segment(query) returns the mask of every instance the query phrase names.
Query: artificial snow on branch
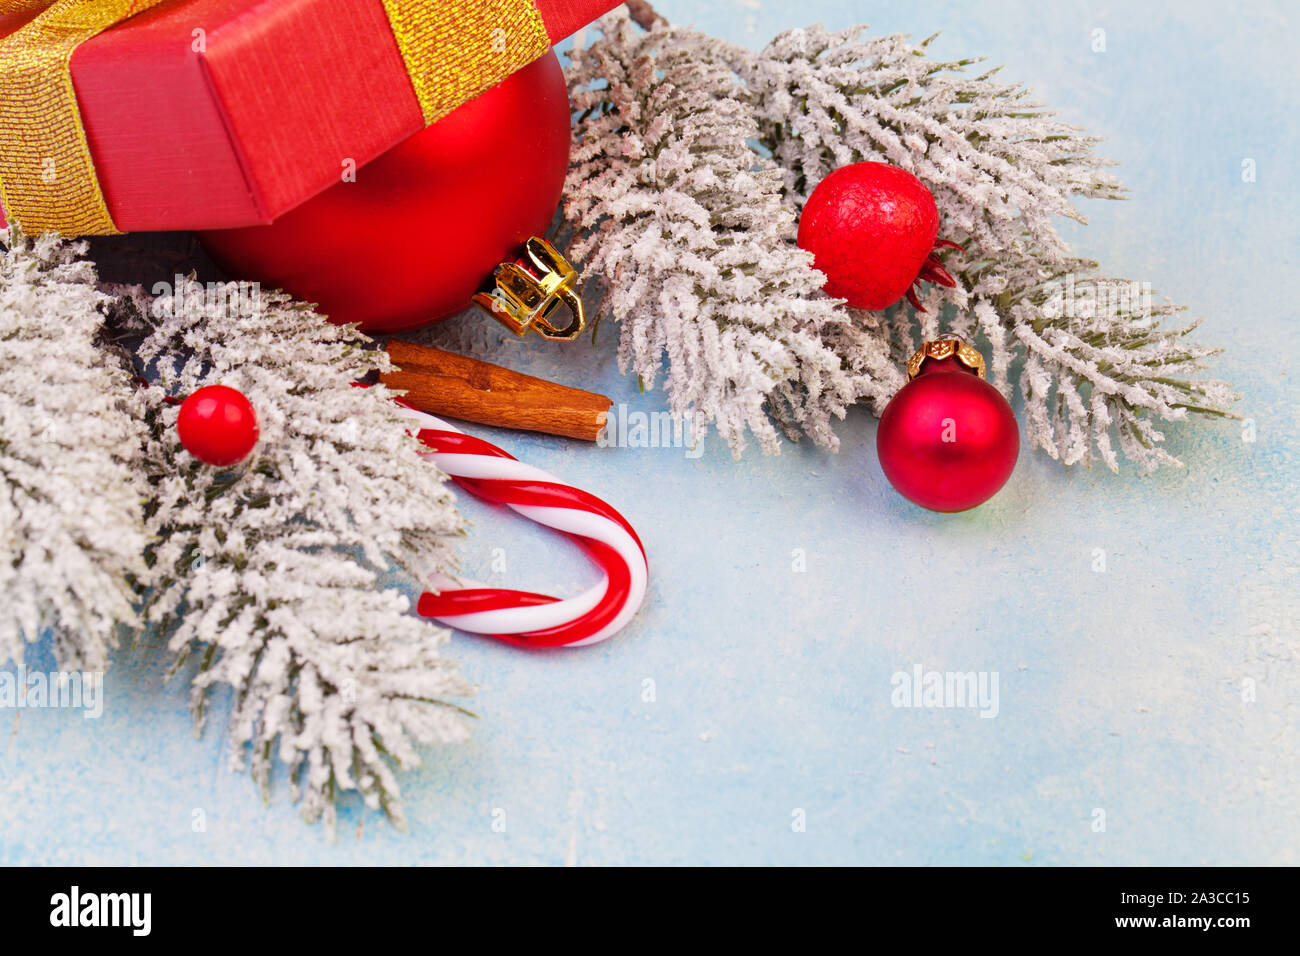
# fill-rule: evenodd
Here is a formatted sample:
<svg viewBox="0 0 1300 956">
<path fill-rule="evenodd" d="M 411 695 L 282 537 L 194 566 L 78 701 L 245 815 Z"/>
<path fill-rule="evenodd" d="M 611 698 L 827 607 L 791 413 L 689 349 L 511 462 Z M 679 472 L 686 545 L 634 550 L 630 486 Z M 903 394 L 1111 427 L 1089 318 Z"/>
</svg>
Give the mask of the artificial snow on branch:
<svg viewBox="0 0 1300 956">
<path fill-rule="evenodd" d="M 138 403 L 122 358 L 102 341 L 104 296 L 96 291 L 94 266 L 81 258 L 85 244 L 67 244 L 50 237 L 32 240 L 15 231 L 0 231 L 0 461 L 0 662 L 23 662 L 24 646 L 48 632 L 59 669 L 103 671 L 120 627 L 136 624 L 132 579 L 143 572 L 144 533 L 142 507 L 146 489 L 135 462 L 144 437 Z"/>
<path fill-rule="evenodd" d="M 1085 221 L 1073 204 L 1074 197 L 1119 198 L 1123 190 L 1095 152 L 1097 139 L 1053 117 L 1021 86 L 999 82 L 996 69 L 973 75 L 965 71 L 977 61 L 936 61 L 926 55 L 933 37 L 915 46 L 905 36 L 867 37 L 862 26 L 835 33 L 815 27 L 783 33 L 758 55 L 737 56 L 732 62 L 745 78 L 762 130 L 761 140 L 785 170 L 786 200 L 797 211 L 818 182 L 838 166 L 865 160 L 886 161 L 914 172 L 933 192 L 941 217 L 941 234 L 967 247 L 947 261 L 959 283 L 954 291 L 933 285 L 923 299 L 929 315 L 896 308 L 888 327 L 903 331 L 916 316 L 922 339 L 938 334 L 937 309 L 948 301 L 958 314 L 951 327 L 960 333 L 982 332 L 992 345 L 994 380 L 1009 396 L 1012 358 L 1024 358 L 1021 380 L 1028 440 L 1066 463 L 1091 462 L 1094 450 L 1111 469 L 1119 467 L 1110 434 L 1117 433 L 1122 450 L 1143 472 L 1175 460 L 1156 444 L 1163 439 L 1152 420 L 1179 421 L 1190 412 L 1224 414 L 1234 397 L 1225 383 L 1191 377 L 1216 350 L 1194 345 L 1185 338 L 1190 328 L 1161 328 L 1161 320 L 1181 310 L 1152 301 L 1150 288 L 1100 274 L 1095 263 L 1072 256 L 1055 228 L 1054 216 Z"/>
<path fill-rule="evenodd" d="M 818 291 L 823 278 L 810 268 L 811 256 L 794 246 L 795 216 L 783 199 L 782 172 L 753 151 L 748 142 L 760 135 L 755 115 L 730 64 L 731 47 L 707 36 L 671 28 L 642 32 L 621 14 L 601 20 L 602 40 L 574 55 L 569 77 L 572 106 L 580 113 L 564 212 L 575 237 L 568 251 L 604 286 L 597 312 L 621 323 L 620 368 L 635 371 L 652 386 L 666 355 L 665 385 L 671 412 L 689 418 L 698 440 L 711 421 L 737 453 L 751 431 L 769 451 L 778 447 L 776 423 L 805 431 L 822 444 L 836 444 L 829 420 L 863 397 L 882 403 L 901 382 L 883 340 Z"/>
<path fill-rule="evenodd" d="M 472 690 L 441 650 L 449 632 L 409 613 L 409 599 L 382 579 L 394 567 L 420 579 L 449 566 L 460 522 L 443 475 L 419 455 L 420 447 L 383 385 L 359 389 L 350 383 L 391 368 L 387 356 L 354 329 L 336 326 L 282 294 L 186 283 L 151 300 L 139 290 L 119 300 L 117 319 L 124 328 L 145 328 L 135 356 L 151 386 L 141 389 L 148 431 L 142 462 L 149 484 L 145 621 L 162 629 L 181 666 L 194 663 L 193 704 L 200 721 L 210 689 L 222 684 L 234 689 L 229 729 L 235 766 L 246 764 L 267 795 L 276 763 L 283 763 L 306 818 L 334 823 L 336 796 L 351 790 L 401 824 L 395 769 L 420 763 L 416 745 L 461 740 L 466 734 L 465 712 L 451 700 Z M 201 464 L 181 448 L 173 399 L 213 383 L 236 387 L 252 401 L 261 427 L 260 442 L 248 459 L 228 470 Z"/>
<path fill-rule="evenodd" d="M 1194 377 L 1214 350 L 1191 344 L 1184 328 L 1161 327 L 1178 308 L 1152 303 L 1149 288 L 1100 275 L 1094 263 L 1074 257 L 1055 229 L 1054 216 L 1081 220 L 1074 197 L 1118 198 L 1123 191 L 1095 150 L 1096 139 L 1052 117 L 1019 86 L 999 82 L 994 71 L 967 73 L 974 60 L 939 62 L 903 36 L 867 37 L 862 26 L 835 33 L 818 27 L 785 32 L 759 53 L 660 22 L 644 33 L 617 12 L 601 21 L 602 38 L 573 56 L 568 79 L 579 119 L 565 212 L 578 237 L 569 250 L 607 283 L 596 313 L 621 324 L 620 362 L 651 382 L 667 358 L 666 389 L 674 413 L 692 412 L 697 429 L 712 420 L 737 451 L 748 426 L 769 450 L 777 444 L 768 414 L 793 438 L 799 430 L 833 447 L 828 420 L 856 400 L 866 400 L 878 414 L 901 381 L 895 368 L 915 344 L 944 330 L 988 340 L 994 382 L 1009 396 L 1013 362 L 1020 360 L 1027 440 L 1069 464 L 1100 459 L 1118 468 L 1112 436 L 1144 472 L 1171 461 L 1154 421 L 1180 421 L 1192 413 L 1223 415 L 1234 397 L 1225 383 Z M 886 161 L 914 173 L 936 196 L 942 237 L 962 243 L 967 251 L 946 257 L 957 288 L 928 287 L 922 298 L 925 314 L 900 305 L 880 314 L 854 313 L 817 292 L 822 280 L 794 245 L 792 222 L 813 189 L 832 169 L 863 160 Z"/>
</svg>

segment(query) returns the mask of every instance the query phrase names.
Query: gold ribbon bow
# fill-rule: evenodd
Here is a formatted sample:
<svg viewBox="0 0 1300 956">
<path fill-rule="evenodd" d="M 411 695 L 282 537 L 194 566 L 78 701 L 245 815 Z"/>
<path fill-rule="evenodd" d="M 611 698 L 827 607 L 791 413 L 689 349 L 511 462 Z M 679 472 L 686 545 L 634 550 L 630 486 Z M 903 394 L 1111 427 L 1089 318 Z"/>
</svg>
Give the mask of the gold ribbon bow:
<svg viewBox="0 0 1300 956">
<path fill-rule="evenodd" d="M 38 12 L 34 19 L 0 42 L 0 191 L 6 217 L 31 234 L 97 235 L 118 233 L 102 193 L 76 101 L 70 69 L 71 57 L 78 44 L 162 1 L 153 0 L 0 0 L 0 15 Z M 532 0 L 381 0 L 426 124 L 430 124 L 545 53 L 551 45 L 541 16 Z"/>
</svg>

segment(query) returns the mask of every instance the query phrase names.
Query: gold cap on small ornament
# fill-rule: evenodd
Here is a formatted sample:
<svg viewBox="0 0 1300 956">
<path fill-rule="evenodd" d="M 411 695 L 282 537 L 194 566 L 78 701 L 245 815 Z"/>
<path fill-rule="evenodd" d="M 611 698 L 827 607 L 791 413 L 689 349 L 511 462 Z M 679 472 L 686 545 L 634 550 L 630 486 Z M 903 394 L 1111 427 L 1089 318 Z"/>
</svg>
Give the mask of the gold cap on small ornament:
<svg viewBox="0 0 1300 956">
<path fill-rule="evenodd" d="M 907 363 L 907 381 L 911 382 L 919 375 L 925 360 L 932 359 L 937 361 L 952 359 L 973 371 L 983 380 L 986 376 L 985 360 L 980 352 L 957 337 L 947 337 L 939 340 L 925 342 L 912 356 Z"/>
<path fill-rule="evenodd" d="M 571 341 L 581 333 L 585 325 L 583 305 L 577 290 L 578 273 L 550 243 L 540 237 L 531 237 L 525 245 L 526 258 L 532 269 L 526 268 L 524 260 L 500 263 L 493 272 L 494 286 L 491 291 L 476 293 L 473 301 L 517 335 L 522 336 L 531 330 L 548 339 L 559 341 Z M 558 327 L 550 319 L 562 305 L 570 314 L 571 320 L 566 326 Z"/>
</svg>

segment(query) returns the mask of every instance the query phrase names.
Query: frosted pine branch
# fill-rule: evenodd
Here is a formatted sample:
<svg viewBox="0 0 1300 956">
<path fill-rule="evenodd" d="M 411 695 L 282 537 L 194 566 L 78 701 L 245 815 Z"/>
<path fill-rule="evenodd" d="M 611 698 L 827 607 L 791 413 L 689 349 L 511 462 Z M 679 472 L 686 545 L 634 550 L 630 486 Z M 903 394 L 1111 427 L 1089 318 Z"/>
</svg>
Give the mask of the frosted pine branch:
<svg viewBox="0 0 1300 956">
<path fill-rule="evenodd" d="M 223 684 L 235 691 L 229 729 L 235 766 L 246 765 L 268 796 L 274 767 L 283 763 L 306 818 L 334 824 L 334 798 L 350 790 L 401 823 L 395 769 L 420 763 L 416 745 L 460 740 L 466 735 L 465 712 L 449 700 L 471 690 L 441 650 L 449 632 L 410 614 L 407 596 L 382 584 L 392 566 L 421 578 L 448 565 L 460 521 L 441 473 L 418 455 L 418 446 L 382 385 L 360 390 L 349 383 L 388 366 L 388 359 L 355 330 L 331 325 L 303 304 L 271 292 L 233 309 L 210 297 L 201 311 L 175 307 L 175 295 L 151 300 L 135 293 L 147 318 L 123 299 L 121 313 L 151 326 L 136 355 L 152 384 L 144 393 L 149 431 L 144 458 L 150 484 L 147 622 L 163 629 L 180 665 L 197 662 L 192 701 L 201 722 L 209 690 Z M 229 470 L 201 464 L 182 449 L 175 433 L 177 408 L 163 400 L 220 382 L 247 394 L 260 418 L 261 440 L 249 460 Z"/>
<path fill-rule="evenodd" d="M 748 144 L 760 131 L 729 61 L 730 47 L 702 35 L 667 27 L 644 34 L 619 13 L 602 20 L 603 39 L 574 55 L 568 75 L 573 106 L 580 114 L 567 191 L 566 219 L 578 236 L 568 249 L 589 274 L 605 277 L 598 313 L 620 322 L 620 368 L 635 371 L 652 387 L 666 358 L 665 386 L 671 412 L 690 419 L 698 439 L 711 421 L 737 453 L 748 430 L 770 451 L 779 444 L 772 418 L 792 435 L 797 427 L 824 445 L 836 444 L 829 422 L 864 397 L 880 402 L 900 381 L 878 336 L 818 291 L 823 279 L 810 268 L 810 257 L 794 245 L 794 217 L 783 201 L 781 171 L 755 154 Z"/>
<path fill-rule="evenodd" d="M 946 261 L 960 283 L 954 291 L 931 285 L 922 300 L 932 314 L 918 317 L 921 338 L 939 332 L 936 314 L 946 301 L 959 310 L 959 331 L 981 331 L 993 347 L 995 381 L 1009 394 L 1012 359 L 1024 358 L 1021 380 L 1028 440 L 1066 463 L 1090 463 L 1095 453 L 1113 469 L 1119 466 L 1110 435 L 1143 472 L 1174 460 L 1157 445 L 1164 437 L 1151 422 L 1184 420 L 1189 413 L 1224 414 L 1234 397 L 1226 383 L 1192 377 L 1215 352 L 1186 340 L 1187 329 L 1160 326 L 1177 308 L 1156 304 L 1134 284 L 1101 275 L 1093 263 L 1073 257 L 1055 229 L 1054 216 L 1085 221 L 1073 204 L 1074 197 L 1119 198 L 1123 191 L 1095 150 L 1097 140 L 1048 113 L 1023 87 L 999 82 L 996 69 L 977 74 L 966 72 L 976 61 L 940 62 L 926 56 L 929 40 L 914 46 L 904 36 L 865 37 L 863 26 L 836 33 L 815 27 L 783 33 L 758 55 L 740 54 L 732 61 L 746 80 L 762 129 L 761 139 L 786 171 L 786 198 L 796 212 L 819 181 L 840 165 L 865 160 L 884 160 L 914 172 L 934 193 L 942 221 L 941 235 L 967 246 Z M 898 308 L 891 314 L 891 326 L 906 330 L 912 311 Z"/>
<path fill-rule="evenodd" d="M 863 26 L 836 33 L 817 27 L 786 32 L 758 54 L 698 33 L 661 25 L 644 34 L 616 13 L 602 21 L 603 39 L 575 56 L 568 75 L 579 121 L 565 216 L 580 236 L 572 252 L 610 285 L 596 312 L 622 323 L 621 362 L 651 381 L 665 356 L 670 408 L 716 422 L 735 449 L 746 425 L 774 447 L 773 432 L 759 410 L 832 446 L 829 419 L 862 398 L 878 413 L 900 382 L 896 366 L 920 340 L 947 330 L 986 339 L 995 383 L 1010 396 L 1017 363 L 1029 441 L 1068 463 L 1118 460 L 1111 437 L 1144 472 L 1168 461 L 1155 421 L 1180 421 L 1191 413 L 1223 415 L 1234 397 L 1226 384 L 1196 377 L 1214 350 L 1193 345 L 1183 329 L 1160 324 L 1178 309 L 1112 294 L 1130 287 L 1073 256 L 1055 229 L 1054 216 L 1081 220 L 1074 197 L 1119 198 L 1123 190 L 1095 151 L 1096 139 L 1045 112 L 1022 87 L 998 81 L 997 71 L 967 72 L 976 61 L 937 62 L 903 36 L 865 37 Z M 926 315 L 899 306 L 880 316 L 853 312 L 815 292 L 821 281 L 793 247 L 792 222 L 775 211 L 773 177 L 784 209 L 796 216 L 811 190 L 834 168 L 864 160 L 885 160 L 915 173 L 936 195 L 943 237 L 962 242 L 967 251 L 945 255 L 958 288 L 925 287 Z M 1093 304 L 1059 303 L 1062 287 L 1091 289 Z M 753 375 L 745 357 L 773 354 L 784 360 Z M 755 284 L 772 308 L 763 314 L 754 309 Z M 741 148 L 755 140 L 762 152 Z"/>
<path fill-rule="evenodd" d="M 94 266 L 80 258 L 85 246 L 0 231 L 0 380 L 0 630 L 0 663 L 23 660 L 24 644 L 49 631 L 59 668 L 103 671 L 120 626 L 136 623 L 131 579 L 143 571 L 143 484 L 136 460 L 142 437 L 137 401 L 126 366 L 114 350 L 102 346 L 104 297 L 96 291 Z"/>
</svg>

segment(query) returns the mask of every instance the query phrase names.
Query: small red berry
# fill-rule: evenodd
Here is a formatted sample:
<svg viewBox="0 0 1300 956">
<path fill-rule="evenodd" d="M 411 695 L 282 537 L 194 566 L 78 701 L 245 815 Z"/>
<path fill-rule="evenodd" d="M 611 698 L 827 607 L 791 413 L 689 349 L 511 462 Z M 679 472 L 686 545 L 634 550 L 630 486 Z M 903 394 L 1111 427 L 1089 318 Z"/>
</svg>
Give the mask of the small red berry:
<svg viewBox="0 0 1300 956">
<path fill-rule="evenodd" d="M 845 299 L 851 307 L 872 310 L 884 309 L 905 296 L 916 308 L 922 309 L 912 286 L 919 281 L 933 281 L 952 288 L 956 283 L 934 254 L 936 246 L 961 248 L 945 240 L 936 241 L 940 220 L 933 196 L 921 181 L 903 169 L 881 162 L 861 162 L 834 170 L 815 188 L 804 206 L 798 230 L 798 246 L 814 254 L 814 266 L 828 278 L 823 290 L 833 297 Z"/>
<path fill-rule="evenodd" d="M 240 391 L 223 385 L 202 387 L 185 399 L 179 411 L 177 426 L 180 442 L 192 456 L 208 465 L 221 466 L 232 465 L 246 458 L 257 442 L 259 429 L 253 406 Z"/>
</svg>

